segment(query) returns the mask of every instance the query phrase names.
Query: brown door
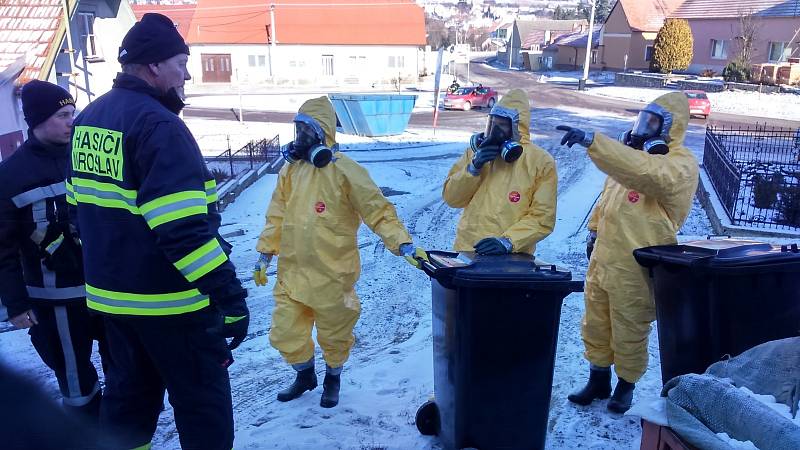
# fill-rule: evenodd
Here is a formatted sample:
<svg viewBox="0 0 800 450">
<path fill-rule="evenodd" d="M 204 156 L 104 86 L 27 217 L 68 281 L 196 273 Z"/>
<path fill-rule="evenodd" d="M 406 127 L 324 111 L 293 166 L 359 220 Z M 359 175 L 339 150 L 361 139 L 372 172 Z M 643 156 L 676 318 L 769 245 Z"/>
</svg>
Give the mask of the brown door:
<svg viewBox="0 0 800 450">
<path fill-rule="evenodd" d="M 202 81 L 205 83 L 211 83 L 215 82 L 222 83 L 230 83 L 232 71 L 230 54 L 201 54 L 202 70 Z"/>
</svg>

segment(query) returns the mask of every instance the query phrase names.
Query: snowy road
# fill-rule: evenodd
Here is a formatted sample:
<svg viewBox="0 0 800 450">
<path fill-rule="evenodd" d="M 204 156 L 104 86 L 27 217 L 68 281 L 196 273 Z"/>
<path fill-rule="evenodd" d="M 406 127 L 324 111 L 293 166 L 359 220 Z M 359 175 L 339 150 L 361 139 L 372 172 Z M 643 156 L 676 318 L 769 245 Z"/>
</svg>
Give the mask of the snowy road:
<svg viewBox="0 0 800 450">
<path fill-rule="evenodd" d="M 274 274 L 267 289 L 254 287 L 249 270 L 256 258 L 254 246 L 263 223 L 263 215 L 275 184 L 275 176 L 266 176 L 249 189 L 224 212 L 225 229 L 242 229 L 244 234 L 231 240 L 235 247 L 232 259 L 250 292 L 251 334 L 236 352 L 231 374 L 236 422 L 236 448 L 253 449 L 439 449 L 436 439 L 419 436 L 413 422 L 416 409 L 433 391 L 430 285 L 428 278 L 385 250 L 378 238 L 363 226 L 359 233 L 363 270 L 357 290 L 362 302 L 362 317 L 356 329 L 356 343 L 343 375 L 342 400 L 338 407 L 329 411 L 318 407 L 321 388 L 288 404 L 276 402 L 274 394 L 294 376 L 268 341 Z M 435 145 L 410 145 L 408 136 L 393 144 L 390 138 L 377 143 L 361 137 L 343 147 L 370 171 L 377 184 L 396 194 L 390 197 L 418 244 L 429 249 L 448 249 L 452 243 L 459 212 L 446 206 L 441 199 L 441 186 L 451 165 L 464 149 L 469 133 L 438 133 Z M 553 133 L 554 126 L 565 121 L 580 126 L 590 123 L 614 137 L 629 124 L 629 119 L 613 116 L 597 117 L 596 113 L 578 109 L 538 110 L 532 124 L 534 141 L 554 155 L 560 175 L 558 221 L 554 234 L 540 244 L 536 257 L 572 268 L 575 277 L 582 278 L 586 269 L 583 223 L 602 186 L 603 176 L 589 161 L 584 151 L 557 146 L 560 136 Z M 608 415 L 604 402 L 583 409 L 567 403 L 566 395 L 584 382 L 587 368 L 582 356 L 580 321 L 583 309 L 582 294 L 573 294 L 565 300 L 561 320 L 547 445 L 548 449 L 638 449 L 640 430 L 637 419 Z M 13 366 L 41 382 L 55 398 L 57 385 L 33 351 L 25 332 L 0 333 L 0 356 Z M 657 395 L 660 388 L 659 360 L 655 332 L 650 346 L 651 368 L 637 387 L 637 399 Z M 179 448 L 170 406 L 161 418 L 154 449 Z M 711 229 L 701 210 L 696 206 L 684 234 L 705 236 Z M 698 155 L 702 150 L 702 130 L 695 130 L 689 142 Z M 433 139 L 430 130 L 412 130 L 412 142 Z M 320 357 L 317 368 L 320 375 L 325 370 Z"/>
</svg>

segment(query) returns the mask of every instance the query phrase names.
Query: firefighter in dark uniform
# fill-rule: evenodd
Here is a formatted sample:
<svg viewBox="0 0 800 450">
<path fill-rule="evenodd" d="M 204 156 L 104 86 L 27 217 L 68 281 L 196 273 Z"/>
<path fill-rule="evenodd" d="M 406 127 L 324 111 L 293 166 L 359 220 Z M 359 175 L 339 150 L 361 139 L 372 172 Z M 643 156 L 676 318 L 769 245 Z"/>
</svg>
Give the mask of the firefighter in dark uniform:
<svg viewBox="0 0 800 450">
<path fill-rule="evenodd" d="M 182 448 L 231 450 L 233 443 L 233 416 L 228 367 L 233 360 L 230 352 L 245 339 L 249 321 L 246 294 L 228 257 L 231 248 L 218 233 L 221 217 L 217 210 L 216 183 L 205 165 L 196 141 L 178 115 L 183 106 L 182 88 L 189 75 L 186 68 L 189 49 L 169 18 L 158 14 L 145 14 L 123 38 L 118 59 L 123 67 L 110 92 L 98 98 L 76 118 L 73 133 L 70 177 L 67 184 L 68 200 L 75 205 L 85 260 L 87 301 L 89 308 L 103 314 L 110 356 L 107 370 L 105 395 L 100 419 L 102 427 L 128 448 L 149 448 L 162 406 L 165 388 L 172 406 Z"/>
<path fill-rule="evenodd" d="M 0 282 L 0 299 L 7 309 L 10 322 L 19 329 L 28 329 L 34 347 L 44 362 L 56 374 L 64 407 L 96 421 L 99 411 L 101 393 L 96 370 L 91 360 L 93 340 L 100 337 L 101 320 L 90 316 L 86 306 L 80 243 L 74 226 L 70 223 L 65 184 L 69 166 L 69 145 L 75 108 L 73 99 L 67 91 L 55 84 L 34 80 L 23 86 L 21 93 L 24 115 L 29 128 L 27 141 L 8 159 L 0 164 Z"/>
</svg>

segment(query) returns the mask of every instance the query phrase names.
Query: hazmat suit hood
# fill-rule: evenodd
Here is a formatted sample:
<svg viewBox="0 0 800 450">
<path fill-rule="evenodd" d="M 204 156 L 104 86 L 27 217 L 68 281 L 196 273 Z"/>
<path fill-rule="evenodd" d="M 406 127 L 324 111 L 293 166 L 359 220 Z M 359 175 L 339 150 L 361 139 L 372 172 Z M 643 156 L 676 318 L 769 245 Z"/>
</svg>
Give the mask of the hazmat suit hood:
<svg viewBox="0 0 800 450">
<path fill-rule="evenodd" d="M 516 120 L 512 120 L 515 133 L 515 138 L 522 144 L 530 144 L 530 110 L 530 106 L 527 94 L 522 89 L 515 89 L 503 96 L 490 113 L 507 117 L 502 112 L 507 111 L 516 113 Z M 496 113 L 501 112 L 501 114 Z"/>
<path fill-rule="evenodd" d="M 335 111 L 328 97 L 324 96 L 312 99 L 303 103 L 297 114 L 302 114 L 313 118 L 321 128 L 325 136 L 325 145 L 331 149 L 336 143 L 335 139 L 336 129 L 336 116 Z"/>
<path fill-rule="evenodd" d="M 684 141 L 689 121 L 689 109 L 688 100 L 685 94 L 678 92 L 663 95 L 645 107 L 643 110 L 658 114 L 664 119 L 662 134 L 671 151 L 683 146 Z"/>
</svg>

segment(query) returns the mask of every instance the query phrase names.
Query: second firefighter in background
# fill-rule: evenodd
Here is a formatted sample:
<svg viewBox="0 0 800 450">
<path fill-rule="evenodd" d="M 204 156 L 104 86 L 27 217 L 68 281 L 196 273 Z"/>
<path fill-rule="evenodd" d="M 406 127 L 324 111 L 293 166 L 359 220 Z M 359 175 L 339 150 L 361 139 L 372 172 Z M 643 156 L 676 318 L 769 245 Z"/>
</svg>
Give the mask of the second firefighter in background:
<svg viewBox="0 0 800 450">
<path fill-rule="evenodd" d="M 414 251 L 411 237 L 398 218 L 394 207 L 384 196 L 363 167 L 337 150 L 335 138 L 336 118 L 333 107 L 326 96 L 304 102 L 295 118 L 295 140 L 287 146 L 286 159 L 290 162 L 281 171 L 266 216 L 266 225 L 256 246 L 261 255 L 254 277 L 257 284 L 266 284 L 266 269 L 274 255 L 279 255 L 277 282 L 274 289 L 275 304 L 269 341 L 297 372 L 295 382 L 277 395 L 278 401 L 290 401 L 317 387 L 312 329 L 316 325 L 318 340 L 327 366 L 320 406 L 335 407 L 339 400 L 340 375 L 354 342 L 353 329 L 360 315 L 360 302 L 353 287 L 360 275 L 360 261 L 357 240 L 358 229 L 362 221 L 383 240 L 385 247 L 395 254 L 411 255 Z"/>
</svg>

